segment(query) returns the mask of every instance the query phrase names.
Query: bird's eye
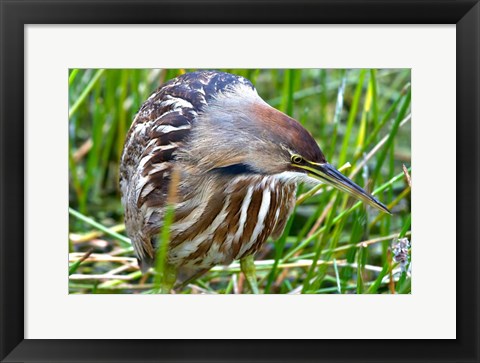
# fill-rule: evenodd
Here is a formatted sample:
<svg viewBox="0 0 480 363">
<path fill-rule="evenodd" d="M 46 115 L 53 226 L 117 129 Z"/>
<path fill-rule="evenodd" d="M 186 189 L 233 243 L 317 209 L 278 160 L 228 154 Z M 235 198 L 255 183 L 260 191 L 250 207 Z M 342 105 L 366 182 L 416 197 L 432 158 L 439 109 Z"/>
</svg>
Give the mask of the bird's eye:
<svg viewBox="0 0 480 363">
<path fill-rule="evenodd" d="M 303 161 L 303 157 L 299 155 L 296 154 L 291 156 L 291 161 L 296 164 L 301 164 Z"/>
</svg>

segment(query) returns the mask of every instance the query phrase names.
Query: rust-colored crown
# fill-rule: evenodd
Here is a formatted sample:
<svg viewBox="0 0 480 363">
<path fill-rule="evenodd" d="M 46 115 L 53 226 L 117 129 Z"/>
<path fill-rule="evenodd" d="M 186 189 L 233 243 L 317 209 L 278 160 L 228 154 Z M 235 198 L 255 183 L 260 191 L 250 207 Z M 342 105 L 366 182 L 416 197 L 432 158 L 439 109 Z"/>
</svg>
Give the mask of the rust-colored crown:
<svg viewBox="0 0 480 363">
<path fill-rule="evenodd" d="M 301 155 L 312 162 L 321 163 L 326 162 L 324 155 L 316 142 L 310 133 L 296 120 L 270 106 L 265 103 L 255 104 L 253 111 L 257 116 L 256 120 L 264 127 L 272 133 L 272 137 L 279 143 L 284 144 L 293 152 Z"/>
</svg>

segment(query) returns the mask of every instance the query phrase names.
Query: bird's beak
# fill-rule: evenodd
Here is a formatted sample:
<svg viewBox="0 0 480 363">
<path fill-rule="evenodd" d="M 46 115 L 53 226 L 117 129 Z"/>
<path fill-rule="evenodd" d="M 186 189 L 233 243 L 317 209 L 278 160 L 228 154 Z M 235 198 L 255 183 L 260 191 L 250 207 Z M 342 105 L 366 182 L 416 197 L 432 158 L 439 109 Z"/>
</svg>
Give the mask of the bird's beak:
<svg viewBox="0 0 480 363">
<path fill-rule="evenodd" d="M 337 170 L 329 163 L 320 164 L 314 163 L 308 163 L 308 166 L 303 167 L 310 172 L 308 173 L 313 177 L 340 190 L 345 192 L 369 205 L 389 214 L 391 214 L 388 208 L 374 197 L 366 192 L 365 190 L 356 184 Z"/>
</svg>

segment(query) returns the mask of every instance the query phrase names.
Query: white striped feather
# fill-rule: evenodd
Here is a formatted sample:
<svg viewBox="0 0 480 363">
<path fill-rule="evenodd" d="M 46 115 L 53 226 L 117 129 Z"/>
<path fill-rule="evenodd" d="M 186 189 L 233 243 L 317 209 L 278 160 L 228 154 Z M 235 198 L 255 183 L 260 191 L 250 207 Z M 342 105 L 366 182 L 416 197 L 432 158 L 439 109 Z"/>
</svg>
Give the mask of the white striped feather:
<svg viewBox="0 0 480 363">
<path fill-rule="evenodd" d="M 180 244 L 172 249 L 170 253 L 171 262 L 175 263 L 186 258 L 197 251 L 198 247 L 204 242 L 213 237 L 213 235 L 222 222 L 224 221 L 227 215 L 227 209 L 230 203 L 230 199 L 228 195 L 221 210 L 214 219 L 211 223 L 204 231 L 200 233 L 191 240 Z"/>
<path fill-rule="evenodd" d="M 235 240 L 239 240 L 241 238 L 245 225 L 247 218 L 248 207 L 249 207 L 253 193 L 253 186 L 249 186 L 249 187 L 245 196 L 242 203 L 238 229 L 234 237 Z"/>
<path fill-rule="evenodd" d="M 237 256 L 239 258 L 244 255 L 244 253 L 250 249 L 254 244 L 259 236 L 265 228 L 265 219 L 268 213 L 270 205 L 271 197 L 271 192 L 269 187 L 265 186 L 265 187 L 262 193 L 262 199 L 259 211 L 257 216 L 249 216 L 250 218 L 254 218 L 257 222 L 254 229 L 249 241 L 243 244 Z"/>
</svg>

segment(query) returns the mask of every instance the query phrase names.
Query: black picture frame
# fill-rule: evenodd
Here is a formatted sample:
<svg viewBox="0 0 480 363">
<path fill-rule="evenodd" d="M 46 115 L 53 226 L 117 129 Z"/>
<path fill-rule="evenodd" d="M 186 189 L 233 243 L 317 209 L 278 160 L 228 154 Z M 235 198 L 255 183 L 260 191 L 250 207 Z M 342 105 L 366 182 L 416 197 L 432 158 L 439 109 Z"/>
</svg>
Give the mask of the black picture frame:
<svg viewBox="0 0 480 363">
<path fill-rule="evenodd" d="M 1 111 L 0 134 L 1 141 L 0 174 L 0 260 L 1 282 L 0 305 L 0 358 L 2 362 L 73 361 L 135 362 L 140 361 L 249 361 L 268 362 L 272 361 L 379 362 L 479 362 L 479 181 L 480 67 L 480 5 L 477 0 L 447 1 L 392 1 L 386 0 L 300 1 L 191 1 L 125 1 L 113 0 L 87 1 L 83 0 L 27 1 L 0 0 L 1 24 Z M 457 216 L 456 220 L 457 236 L 456 254 L 457 262 L 457 340 L 225 340 L 221 341 L 197 340 L 24 340 L 24 179 L 36 177 L 24 174 L 24 24 L 83 24 L 191 24 L 214 23 L 277 24 L 389 24 L 456 24 L 457 125 L 456 134 Z M 446 144 L 444 152 L 451 152 Z M 442 153 L 431 153 L 440 158 Z M 447 167 L 445 172 L 455 172 Z"/>
</svg>

